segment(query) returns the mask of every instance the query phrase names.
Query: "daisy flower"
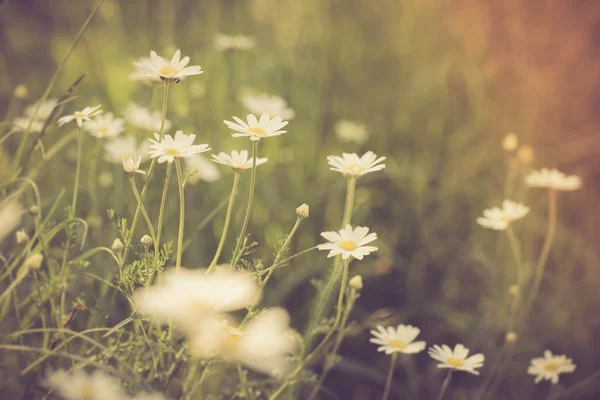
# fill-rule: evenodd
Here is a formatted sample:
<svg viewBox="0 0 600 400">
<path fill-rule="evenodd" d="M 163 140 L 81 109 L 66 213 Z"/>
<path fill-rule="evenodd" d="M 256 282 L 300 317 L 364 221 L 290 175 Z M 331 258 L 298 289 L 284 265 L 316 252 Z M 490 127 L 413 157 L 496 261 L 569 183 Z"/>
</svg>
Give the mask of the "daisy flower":
<svg viewBox="0 0 600 400">
<path fill-rule="evenodd" d="M 253 141 L 257 141 L 263 138 L 280 135 L 288 131 L 279 130 L 288 124 L 288 121 L 283 121 L 282 117 L 276 116 L 272 119 L 264 112 L 258 120 L 253 114 L 247 114 L 247 122 L 245 122 L 239 118 L 234 116 L 233 118 L 237 123 L 225 120 L 224 123 L 231 129 L 239 133 L 232 134 L 233 137 L 240 137 L 247 136 Z"/>
<path fill-rule="evenodd" d="M 502 208 L 495 207 L 484 210 L 483 217 L 477 218 L 477 223 L 483 227 L 495 230 L 506 230 L 513 221 L 520 219 L 527 215 L 530 209 L 526 206 L 520 203 L 509 200 L 504 200 L 502 204 Z"/>
<path fill-rule="evenodd" d="M 125 109 L 124 116 L 128 123 L 140 130 L 148 132 L 160 132 L 161 124 L 162 117 L 160 111 L 151 111 L 134 103 L 130 103 Z M 164 131 L 167 132 L 172 126 L 172 122 L 165 118 L 164 127 Z"/>
<path fill-rule="evenodd" d="M 141 156 L 138 156 L 137 160 L 130 157 L 128 158 L 123 158 L 122 162 L 124 171 L 127 175 L 132 175 L 135 173 L 146 174 L 146 172 L 140 169 L 139 169 L 141 161 Z"/>
<path fill-rule="evenodd" d="M 111 112 L 97 116 L 92 120 L 91 120 L 85 124 L 85 129 L 93 136 L 97 138 L 116 137 L 125 131 L 124 125 L 125 121 L 120 118 L 115 118 Z"/>
<path fill-rule="evenodd" d="M 155 51 L 151 51 L 150 59 L 143 58 L 134 63 L 134 65 L 147 72 L 147 75 L 157 77 L 163 80 L 178 83 L 183 77 L 202 74 L 203 72 L 200 66 L 187 66 L 190 60 L 187 56 L 181 59 L 181 51 L 177 50 L 171 60 L 168 62 L 158 55 Z"/>
<path fill-rule="evenodd" d="M 138 145 L 136 139 L 130 136 L 125 137 L 109 138 L 104 145 L 105 155 L 104 157 L 106 161 L 117 164 L 121 163 L 124 158 L 131 158 L 136 159 L 140 156 L 142 161 L 146 160 L 148 157 L 148 153 L 150 149 L 150 144 L 145 141 Z"/>
<path fill-rule="evenodd" d="M 213 162 L 217 163 L 231 167 L 234 171 L 241 172 L 252 168 L 253 163 L 253 159 L 248 159 L 248 150 L 243 150 L 239 152 L 233 151 L 229 154 L 222 152 L 217 155 L 213 154 L 212 159 Z M 256 166 L 262 165 L 269 160 L 266 158 L 256 158 Z"/>
<path fill-rule="evenodd" d="M 558 383 L 559 379 L 559 374 L 564 373 L 570 373 L 574 371 L 576 367 L 572 362 L 572 359 L 568 358 L 564 355 L 553 355 L 549 349 L 544 352 L 544 357 L 537 358 L 533 358 L 527 372 L 530 375 L 536 375 L 535 383 L 538 383 L 542 380 L 550 380 L 554 384 Z"/>
<path fill-rule="evenodd" d="M 256 42 L 255 38 L 249 36 L 241 35 L 228 35 L 221 33 L 216 33 L 214 40 L 214 44 L 216 49 L 221 51 L 230 50 L 248 50 L 253 48 L 256 46 Z"/>
<path fill-rule="evenodd" d="M 372 172 L 379 171 L 385 168 L 385 164 L 379 164 L 387 158 L 381 157 L 377 158 L 376 154 L 370 151 L 366 152 L 361 158 L 355 153 L 343 153 L 342 157 L 336 156 L 327 156 L 328 164 L 332 166 L 331 170 L 339 172 L 345 175 L 357 177 L 358 178 L 368 173 Z"/>
<path fill-rule="evenodd" d="M 426 343 L 423 341 L 413 342 L 420 332 L 420 329 L 409 325 L 403 325 L 401 324 L 395 329 L 391 327 L 384 328 L 381 324 L 377 326 L 377 330 L 371 330 L 370 332 L 374 337 L 370 339 L 370 342 L 379 345 L 378 352 L 385 352 L 386 355 L 399 352 L 407 354 L 411 354 L 420 352 L 425 349 Z"/>
<path fill-rule="evenodd" d="M 278 116 L 286 120 L 292 119 L 295 115 L 294 109 L 288 108 L 286 101 L 280 97 L 275 95 L 271 96 L 264 93 L 254 95 L 246 95 L 242 97 L 242 102 L 247 109 L 254 114 L 261 115 L 265 113 L 272 117 Z"/>
<path fill-rule="evenodd" d="M 369 135 L 366 129 L 365 125 L 360 124 L 350 121 L 345 120 L 341 120 L 336 124 L 335 129 L 336 136 L 340 139 L 346 142 L 355 142 L 358 144 L 362 144 L 368 139 Z"/>
<path fill-rule="evenodd" d="M 149 139 L 151 143 L 149 154 L 151 158 L 158 158 L 158 163 L 168 162 L 171 163 L 176 159 L 189 157 L 210 150 L 208 144 L 192 145 L 197 135 L 193 134 L 185 135 L 181 130 L 177 130 L 174 137 L 170 135 L 165 135 L 161 141 L 159 134 L 155 133 L 154 136 L 156 140 Z"/>
<path fill-rule="evenodd" d="M 185 159 L 186 165 L 188 169 L 197 171 L 194 174 L 190 176 L 188 180 L 191 184 L 195 184 L 202 180 L 208 182 L 213 182 L 221 178 L 221 174 L 219 170 L 206 156 L 199 154 Z"/>
<path fill-rule="evenodd" d="M 291 365 L 290 356 L 298 344 L 296 331 L 290 328 L 290 316 L 283 308 L 276 307 L 268 309 L 261 314 L 253 318 L 241 329 L 237 328 L 228 321 L 218 321 L 204 322 L 196 334 L 190 341 L 190 353 L 194 356 L 201 358 L 208 358 L 217 356 L 229 362 L 239 362 L 256 371 L 276 376 L 280 376 L 289 370 Z"/>
<path fill-rule="evenodd" d="M 173 269 L 164 272 L 162 281 L 156 285 L 137 291 L 135 300 L 137 308 L 159 322 L 167 322 L 172 321 L 185 330 L 195 331 L 197 325 L 202 325 L 208 315 L 233 311 L 254 305 L 260 298 L 259 286 L 256 281 L 251 275 L 244 272 L 219 269 L 207 274 L 205 269 L 189 269 L 181 268 L 178 273 Z"/>
<path fill-rule="evenodd" d="M 20 131 L 25 131 L 29 125 L 31 118 L 29 117 L 18 117 L 13 120 L 13 127 Z M 32 119 L 31 124 L 29 131 L 35 133 L 40 133 L 42 130 L 45 122 L 44 120 Z"/>
<path fill-rule="evenodd" d="M 40 107 L 36 115 L 35 114 L 35 119 L 43 121 L 47 119 L 51 116 L 52 112 L 57 105 L 58 104 L 58 100 L 54 98 L 50 98 L 41 103 Z M 26 117 L 32 117 L 34 114 L 37 107 L 37 103 L 35 103 L 26 107 L 24 111 Z"/>
<path fill-rule="evenodd" d="M 89 121 L 91 117 L 95 116 L 102 113 L 102 110 L 100 110 L 101 105 L 94 107 L 86 107 L 82 110 L 69 115 L 64 116 L 58 119 L 58 125 L 61 126 L 74 120 L 76 120 L 78 126 L 82 127 L 84 121 Z"/>
<path fill-rule="evenodd" d="M 526 185 L 530 187 L 541 188 L 547 188 L 559 191 L 571 191 L 579 189 L 582 184 L 580 176 L 572 175 L 568 176 L 562 172 L 561 172 L 556 169 L 551 169 L 543 168 L 540 170 L 535 170 L 529 173 L 525 178 Z"/>
<path fill-rule="evenodd" d="M 364 227 L 358 227 L 353 230 L 349 223 L 346 227 L 336 232 L 331 231 L 321 233 L 322 238 L 323 237 L 330 242 L 318 245 L 318 250 L 330 250 L 328 258 L 341 254 L 344 261 L 351 256 L 357 259 L 362 260 L 364 256 L 379 249 L 373 246 L 364 246 L 377 239 L 377 233 L 368 233 L 370 228 Z"/>
<path fill-rule="evenodd" d="M 467 357 L 469 353 L 469 350 L 461 344 L 457 344 L 453 350 L 448 346 L 444 344 L 443 346 L 435 345 L 429 349 L 429 355 L 434 359 L 440 362 L 437 368 L 449 368 L 454 370 L 465 371 L 475 375 L 479 375 L 479 372 L 474 369 L 482 367 L 485 359 L 484 355 L 480 353 Z"/>
<path fill-rule="evenodd" d="M 84 370 L 78 370 L 69 373 L 64 370 L 58 370 L 51 373 L 46 379 L 45 384 L 56 392 L 66 400 L 125 400 L 129 398 L 124 391 L 120 383 L 116 378 L 111 376 L 100 370 L 96 370 L 88 375 Z"/>
</svg>

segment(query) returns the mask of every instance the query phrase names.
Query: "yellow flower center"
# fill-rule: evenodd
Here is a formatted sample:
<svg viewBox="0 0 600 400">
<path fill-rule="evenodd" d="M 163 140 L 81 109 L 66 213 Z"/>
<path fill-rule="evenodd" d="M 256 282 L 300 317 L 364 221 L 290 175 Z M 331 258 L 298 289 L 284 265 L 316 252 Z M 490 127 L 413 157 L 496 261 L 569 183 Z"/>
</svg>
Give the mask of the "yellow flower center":
<svg viewBox="0 0 600 400">
<path fill-rule="evenodd" d="M 247 132 L 250 133 L 252 133 L 258 135 L 266 135 L 266 131 L 262 128 L 258 127 L 250 127 Z"/>
<path fill-rule="evenodd" d="M 108 128 L 106 127 L 101 127 L 97 128 L 97 131 L 102 134 L 105 135 L 108 133 Z"/>
<path fill-rule="evenodd" d="M 177 72 L 178 71 L 174 68 L 170 66 L 164 66 L 160 68 L 159 73 L 162 75 L 169 75 Z"/>
<path fill-rule="evenodd" d="M 355 173 L 359 173 L 363 171 L 365 169 L 361 166 L 356 164 L 351 164 L 347 165 L 347 170 L 350 172 Z"/>
<path fill-rule="evenodd" d="M 79 119 L 86 118 L 87 116 L 87 115 L 81 112 L 77 112 L 73 114 L 73 117 L 77 119 Z"/>
<path fill-rule="evenodd" d="M 557 363 L 546 363 L 543 368 L 546 371 L 551 373 L 555 373 L 559 371 L 560 367 Z"/>
<path fill-rule="evenodd" d="M 357 243 L 351 240 L 345 240 L 339 243 L 339 247 L 347 251 L 351 251 L 357 248 Z"/>
<path fill-rule="evenodd" d="M 180 156 L 181 152 L 179 150 L 171 148 L 167 148 L 163 150 L 165 154 L 177 157 Z"/>
<path fill-rule="evenodd" d="M 403 349 L 407 346 L 406 345 L 403 341 L 396 339 L 394 339 L 389 342 L 389 346 L 393 348 L 402 350 Z"/>
<path fill-rule="evenodd" d="M 455 368 L 459 368 L 464 366 L 464 361 L 456 358 L 451 358 L 453 357 L 449 358 L 448 357 L 447 363 L 453 367 Z"/>
</svg>

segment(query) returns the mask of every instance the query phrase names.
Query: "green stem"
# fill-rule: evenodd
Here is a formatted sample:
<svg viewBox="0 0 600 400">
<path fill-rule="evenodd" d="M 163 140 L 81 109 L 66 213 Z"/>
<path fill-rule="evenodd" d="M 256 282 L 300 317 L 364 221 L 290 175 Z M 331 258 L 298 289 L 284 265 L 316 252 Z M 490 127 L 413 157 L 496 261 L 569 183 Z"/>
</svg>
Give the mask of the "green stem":
<svg viewBox="0 0 600 400">
<path fill-rule="evenodd" d="M 355 176 L 351 176 L 347 178 L 347 188 L 345 204 L 344 212 L 342 222 L 342 228 L 345 228 L 346 225 L 350 223 L 353 209 L 355 192 L 356 185 L 356 181 L 357 177 Z"/>
<path fill-rule="evenodd" d="M 170 180 L 171 173 L 172 167 L 172 163 L 168 163 L 167 168 L 163 190 L 160 206 L 159 212 L 158 223 L 156 232 L 157 232 L 155 247 L 155 254 L 157 258 L 159 252 L 163 221 L 164 215 L 164 210 L 166 201 L 166 197 Z"/>
<path fill-rule="evenodd" d="M 153 242 L 156 243 L 156 235 L 152 223 L 142 202 L 141 201 L 140 195 L 136 185 L 135 180 L 133 174 L 129 176 L 129 180 L 135 197 L 138 204 L 141 204 L 141 211 L 146 221 L 148 229 L 152 238 Z"/>
<path fill-rule="evenodd" d="M 219 258 L 226 240 L 229 227 L 230 223 L 231 215 L 234 202 L 237 192 L 241 172 L 235 171 L 233 183 L 226 215 L 223 229 L 219 243 L 215 254 L 207 270 L 210 271 L 216 267 Z"/>
<path fill-rule="evenodd" d="M 101 145 L 101 139 L 97 139 L 94 145 L 92 157 L 88 174 L 88 192 L 90 197 L 91 205 L 91 215 L 95 215 L 99 204 L 97 192 L 97 178 L 98 174 L 97 167 L 97 162 L 100 155 Z"/>
<path fill-rule="evenodd" d="M 254 195 L 255 188 L 256 174 L 256 162 L 258 154 L 258 141 L 253 141 L 253 150 L 252 154 L 253 158 L 253 163 L 251 175 L 250 188 L 248 202 L 245 216 L 241 231 L 237 241 L 231 265 L 232 269 L 236 265 L 238 260 L 241 256 L 241 252 L 242 244 L 244 241 L 252 207 Z"/>
<path fill-rule="evenodd" d="M 73 215 L 77 214 L 76 213 L 76 208 L 78 196 L 80 176 L 81 172 L 82 153 L 83 147 L 83 141 L 82 130 L 80 126 L 78 129 L 78 136 L 77 141 L 78 141 L 76 166 L 74 188 L 72 200 L 72 204 L 71 206 Z"/>
<path fill-rule="evenodd" d="M 398 354 L 399 353 L 393 353 L 391 359 L 390 366 L 387 377 L 386 382 L 384 393 L 382 397 L 382 400 L 386 400 L 388 399 L 391 388 L 395 366 Z"/>
<path fill-rule="evenodd" d="M 452 371 L 453 370 L 449 369 L 445 378 L 442 384 L 439 395 L 438 394 L 437 400 L 442 400 L 448 387 L 451 380 L 452 375 Z"/>
<path fill-rule="evenodd" d="M 180 202 L 180 213 L 179 224 L 178 237 L 176 257 L 176 272 L 178 272 L 181 266 L 182 253 L 183 247 L 184 224 L 185 222 L 185 204 L 184 183 L 181 168 L 181 160 L 178 158 L 175 162 L 178 181 L 179 194 Z"/>
</svg>

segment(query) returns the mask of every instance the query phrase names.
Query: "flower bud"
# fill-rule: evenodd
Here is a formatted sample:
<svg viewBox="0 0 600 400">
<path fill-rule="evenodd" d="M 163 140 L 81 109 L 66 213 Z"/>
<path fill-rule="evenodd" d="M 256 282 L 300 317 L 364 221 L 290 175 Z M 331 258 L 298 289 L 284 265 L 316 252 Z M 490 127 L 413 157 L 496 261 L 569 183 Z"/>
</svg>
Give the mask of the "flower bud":
<svg viewBox="0 0 600 400">
<path fill-rule="evenodd" d="M 303 219 L 308 217 L 309 215 L 309 206 L 305 203 L 301 204 L 296 210 L 296 214 L 298 218 Z"/>
<path fill-rule="evenodd" d="M 124 246 L 122 242 L 119 238 L 116 238 L 113 242 L 111 247 L 112 251 L 116 253 L 120 253 L 124 248 Z"/>
<path fill-rule="evenodd" d="M 13 96 L 16 98 L 20 99 L 24 99 L 28 97 L 28 89 L 24 84 L 20 84 L 16 86 L 13 92 Z"/>
<path fill-rule="evenodd" d="M 153 243 L 151 236 L 145 235 L 140 239 L 140 242 L 143 246 L 148 247 L 152 245 Z"/>
<path fill-rule="evenodd" d="M 44 258 L 42 254 L 40 253 L 36 253 L 31 255 L 26 258 L 24 263 L 25 267 L 28 271 L 36 271 L 40 269 Z"/>
<path fill-rule="evenodd" d="M 16 232 L 16 240 L 17 244 L 19 244 L 26 243 L 30 238 L 25 231 L 25 230 L 22 229 Z"/>
<path fill-rule="evenodd" d="M 504 139 L 502 143 L 502 147 L 507 151 L 515 151 L 518 147 L 518 138 L 516 134 L 511 132 Z"/>
<path fill-rule="evenodd" d="M 31 216 L 35 216 L 39 215 L 40 211 L 40 209 L 39 207 L 34 205 L 35 206 L 31 206 L 28 211 Z"/>
<path fill-rule="evenodd" d="M 353 290 L 360 291 L 363 287 L 363 283 L 361 275 L 357 275 L 350 279 L 349 284 L 350 288 L 355 289 Z"/>
<path fill-rule="evenodd" d="M 513 296 L 518 296 L 520 292 L 518 285 L 514 284 L 508 288 L 508 290 L 509 294 Z"/>
<path fill-rule="evenodd" d="M 518 339 L 518 335 L 514 332 L 511 331 L 506 333 L 505 338 L 506 343 L 510 344 L 514 344 L 517 340 Z"/>
<path fill-rule="evenodd" d="M 519 148 L 517 155 L 522 164 L 529 164 L 533 161 L 534 155 L 533 150 L 530 146 L 526 145 L 524 145 Z"/>
</svg>

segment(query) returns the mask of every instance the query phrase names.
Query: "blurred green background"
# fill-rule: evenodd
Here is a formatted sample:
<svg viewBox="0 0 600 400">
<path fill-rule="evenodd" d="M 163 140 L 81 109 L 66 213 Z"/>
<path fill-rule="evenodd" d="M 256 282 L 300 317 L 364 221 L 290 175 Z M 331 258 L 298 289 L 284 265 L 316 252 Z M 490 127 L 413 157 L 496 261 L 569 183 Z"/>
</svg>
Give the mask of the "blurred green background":
<svg viewBox="0 0 600 400">
<path fill-rule="evenodd" d="M 248 113 L 238 98 L 247 89 L 282 96 L 297 113 L 284 136 L 261 141 L 260 154 L 270 161 L 258 169 L 258 185 L 249 231 L 260 246 L 252 256 L 272 261 L 272 247 L 294 224 L 296 207 L 305 201 L 312 207 L 290 249 L 290 255 L 319 243 L 321 231 L 339 229 L 346 185 L 340 174 L 329 170 L 326 155 L 370 150 L 387 158 L 385 171 L 360 178 L 352 224 L 368 226 L 379 235 L 377 254 L 352 265 L 351 274 L 362 273 L 366 284 L 354 313 L 361 328 L 342 345 L 342 360 L 325 381 L 332 399 L 368 399 L 380 397 L 389 360 L 368 342 L 368 329 L 376 322 L 418 325 L 427 344 L 460 342 L 487 357 L 481 377 L 456 376 L 447 399 L 473 399 L 504 338 L 507 315 L 506 292 L 512 259 L 505 236 L 479 227 L 474 221 L 483 209 L 498 204 L 507 196 L 524 202 L 533 209 L 518 229 L 528 262 L 535 263 L 547 227 L 544 191 L 525 191 L 519 177 L 532 167 L 556 167 L 583 177 L 584 190 L 559 196 L 559 229 L 541 292 L 527 327 L 516 346 L 515 356 L 494 396 L 498 399 L 546 399 L 548 385 L 535 385 L 526 372 L 531 357 L 539 356 L 545 348 L 571 356 L 578 368 L 560 380 L 568 387 L 600 368 L 595 340 L 600 332 L 598 246 L 598 169 L 600 5 L 596 1 L 434 0 L 298 0 L 105 1 L 63 70 L 51 98 L 61 95 L 82 73 L 86 76 L 76 91 L 79 98 L 65 106 L 64 113 L 98 103 L 119 116 L 130 101 L 160 111 L 162 89 L 130 81 L 134 60 L 154 50 L 168 58 L 178 47 L 206 72 L 172 86 L 167 114 L 175 129 L 198 134 L 197 143 L 209 143 L 214 152 L 251 148 L 248 139 L 232 138 L 222 120 Z M 10 1 L 0 5 L 0 110 L 9 122 L 38 99 L 96 1 Z M 104 211 L 111 207 L 130 219 L 136 205 L 121 167 L 98 159 L 99 174 L 90 174 L 95 138 L 86 135 L 82 190 L 83 216 L 92 222 L 88 246 L 109 245 L 117 234 Z M 232 174 L 224 169 L 220 181 L 187 185 L 186 238 L 193 240 L 184 254 L 184 266 L 205 267 L 210 261 L 223 224 L 223 211 L 201 230 L 194 228 L 229 195 Z M 283 304 L 294 316 L 293 326 L 302 329 L 314 291 L 308 280 L 322 275 L 331 265 L 322 252 L 311 252 L 294 260 L 268 284 L 266 304 Z M 394 399 L 433 399 L 443 376 L 425 354 L 398 365 L 393 388 Z M 37 179 L 45 206 L 50 206 L 61 187 L 72 187 L 76 145 L 74 141 L 44 166 Z M 534 163 L 520 166 L 514 181 L 507 184 L 508 167 L 517 160 L 501 148 L 502 139 L 508 132 L 516 132 L 521 142 L 534 147 Z M 92 282 L 84 280 L 70 287 L 69 297 L 88 296 L 90 313 L 111 314 L 107 324 L 120 321 L 127 311 L 93 298 Z M 258 45 L 253 50 L 218 52 L 212 42 L 218 32 L 254 36 Z M 371 137 L 362 145 L 341 141 L 333 132 L 342 118 L 364 124 Z M 177 188 L 173 178 L 166 218 L 166 240 L 176 240 L 178 212 Z M 249 175 L 244 175 L 234 217 L 235 224 L 222 259 L 230 255 L 243 215 Z M 146 202 L 150 215 L 157 216 L 165 167 L 159 165 Z M 19 135 L 5 141 L 0 158 L 0 181 L 5 181 Z M 90 180 L 110 172 L 114 183 L 99 187 L 99 205 L 88 200 L 86 189 Z M 51 124 L 43 140 L 47 148 L 74 128 Z M 28 98 L 15 99 L 12 92 L 18 83 L 28 86 Z M 100 274 L 111 275 L 98 257 L 89 268 Z"/>
</svg>

